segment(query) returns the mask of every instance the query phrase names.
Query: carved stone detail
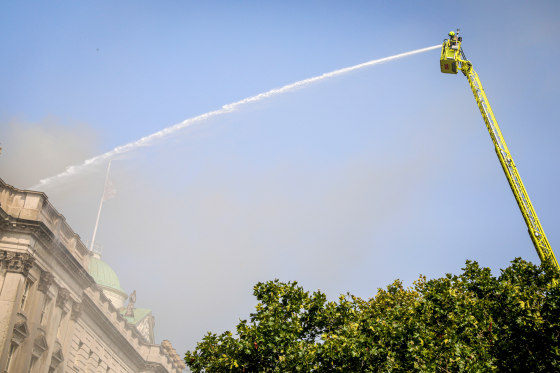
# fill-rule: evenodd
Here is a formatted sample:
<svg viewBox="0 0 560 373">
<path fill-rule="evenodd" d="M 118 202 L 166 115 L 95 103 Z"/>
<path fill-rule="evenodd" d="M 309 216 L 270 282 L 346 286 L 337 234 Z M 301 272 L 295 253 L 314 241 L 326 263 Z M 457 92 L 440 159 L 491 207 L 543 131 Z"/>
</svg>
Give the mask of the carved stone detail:
<svg viewBox="0 0 560 373">
<path fill-rule="evenodd" d="M 8 272 L 20 273 L 27 276 L 34 262 L 34 257 L 27 253 L 23 253 L 8 251 L 0 250 L 0 258 L 5 264 L 5 266 Z"/>
<path fill-rule="evenodd" d="M 71 319 L 73 320 L 77 320 L 81 314 L 82 310 L 82 304 L 80 303 L 73 303 L 71 315 Z"/>
<path fill-rule="evenodd" d="M 66 302 L 69 298 L 70 293 L 69 290 L 62 288 L 60 288 L 58 292 L 58 293 L 56 301 L 56 306 L 63 309 Z"/>
<path fill-rule="evenodd" d="M 46 293 L 51 285 L 52 285 L 53 279 L 53 275 L 49 272 L 45 271 L 41 271 L 41 274 L 38 286 L 38 290 L 44 293 Z"/>
</svg>

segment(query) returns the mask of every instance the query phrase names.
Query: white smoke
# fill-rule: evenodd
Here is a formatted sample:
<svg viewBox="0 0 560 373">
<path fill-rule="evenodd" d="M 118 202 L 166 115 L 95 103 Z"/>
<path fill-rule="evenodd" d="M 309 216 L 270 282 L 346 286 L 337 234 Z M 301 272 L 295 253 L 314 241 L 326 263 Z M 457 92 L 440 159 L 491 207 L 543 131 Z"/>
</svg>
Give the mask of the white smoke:
<svg viewBox="0 0 560 373">
<path fill-rule="evenodd" d="M 413 55 L 440 48 L 440 44 L 428 47 L 419 49 L 383 58 L 370 61 L 349 67 L 343 68 L 314 77 L 302 80 L 252 96 L 230 104 L 225 105 L 220 109 L 208 112 L 195 117 L 190 118 L 133 142 L 117 147 L 112 150 L 100 155 L 87 159 L 81 164 L 67 167 L 65 171 L 54 176 L 43 179 L 36 185 L 29 188 L 35 190 L 40 190 L 47 186 L 51 185 L 67 177 L 78 173 L 88 167 L 97 164 L 121 154 L 126 153 L 140 147 L 149 146 L 155 141 L 163 138 L 180 130 L 196 123 L 201 122 L 213 117 L 231 112 L 243 105 L 256 102 L 284 93 L 291 91 L 297 88 L 301 88 L 324 79 L 330 78 L 363 68 Z"/>
</svg>

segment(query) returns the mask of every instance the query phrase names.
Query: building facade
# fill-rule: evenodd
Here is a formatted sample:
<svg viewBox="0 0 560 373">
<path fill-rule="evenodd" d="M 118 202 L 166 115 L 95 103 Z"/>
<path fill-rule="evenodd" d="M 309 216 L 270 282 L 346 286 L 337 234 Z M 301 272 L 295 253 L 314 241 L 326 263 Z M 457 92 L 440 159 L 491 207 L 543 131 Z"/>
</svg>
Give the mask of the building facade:
<svg viewBox="0 0 560 373">
<path fill-rule="evenodd" d="M 135 295 L 126 308 L 124 303 L 128 296 L 121 288 L 115 273 L 98 255 L 89 251 L 61 214 L 57 212 L 44 193 L 16 189 L 0 179 L 0 373 L 52 373 L 75 372 L 116 373 L 180 373 L 186 366 L 168 341 L 155 345 L 153 336 L 154 320 L 150 310 L 134 307 Z"/>
</svg>

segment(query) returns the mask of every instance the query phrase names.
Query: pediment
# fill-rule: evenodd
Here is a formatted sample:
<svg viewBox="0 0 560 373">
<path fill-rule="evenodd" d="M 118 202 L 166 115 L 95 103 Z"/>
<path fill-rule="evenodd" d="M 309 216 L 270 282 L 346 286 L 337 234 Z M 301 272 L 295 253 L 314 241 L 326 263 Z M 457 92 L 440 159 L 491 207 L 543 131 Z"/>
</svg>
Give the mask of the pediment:
<svg viewBox="0 0 560 373">
<path fill-rule="evenodd" d="M 54 369 L 56 369 L 60 363 L 64 361 L 64 356 L 59 341 L 55 342 L 55 350 L 52 355 L 50 367 Z"/>
<path fill-rule="evenodd" d="M 48 344 L 45 336 L 45 332 L 42 328 L 38 328 L 39 334 L 35 339 L 34 341 L 32 354 L 36 357 L 39 357 L 42 353 L 48 349 Z"/>
<path fill-rule="evenodd" d="M 16 320 L 13 331 L 12 340 L 15 343 L 19 345 L 29 336 L 29 330 L 27 324 L 27 319 L 24 314 L 18 313 L 16 317 Z"/>
<path fill-rule="evenodd" d="M 136 328 L 139 332 L 146 340 L 149 343 L 154 343 L 154 322 L 153 317 L 150 313 L 147 316 L 142 319 L 136 324 Z"/>
</svg>

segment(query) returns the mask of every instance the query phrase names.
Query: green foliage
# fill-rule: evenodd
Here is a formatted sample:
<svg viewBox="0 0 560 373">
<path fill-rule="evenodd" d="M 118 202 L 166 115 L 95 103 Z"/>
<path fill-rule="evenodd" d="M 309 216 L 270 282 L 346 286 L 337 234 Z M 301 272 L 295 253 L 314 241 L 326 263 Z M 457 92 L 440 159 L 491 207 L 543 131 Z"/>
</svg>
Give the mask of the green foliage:
<svg viewBox="0 0 560 373">
<path fill-rule="evenodd" d="M 248 320 L 240 320 L 235 337 L 230 331 L 219 335 L 208 333 L 193 351 L 186 352 L 185 361 L 193 372 L 395 372 L 410 371 L 433 372 L 511 371 L 542 372 L 560 371 L 560 298 L 559 273 L 554 269 L 545 265 L 539 267 L 516 258 L 496 279 L 488 268 L 482 268 L 475 262 L 467 262 L 462 274 L 456 276 L 449 274 L 442 278 L 429 280 L 421 276 L 411 288 L 404 288 L 400 281 L 396 281 L 385 289 L 379 289 L 375 297 L 365 300 L 349 294 L 341 296 L 336 302 L 328 302 L 325 295 L 318 291 L 311 294 L 305 291 L 295 282 L 283 283 L 277 280 L 256 284 L 254 294 L 259 302 Z"/>
</svg>

